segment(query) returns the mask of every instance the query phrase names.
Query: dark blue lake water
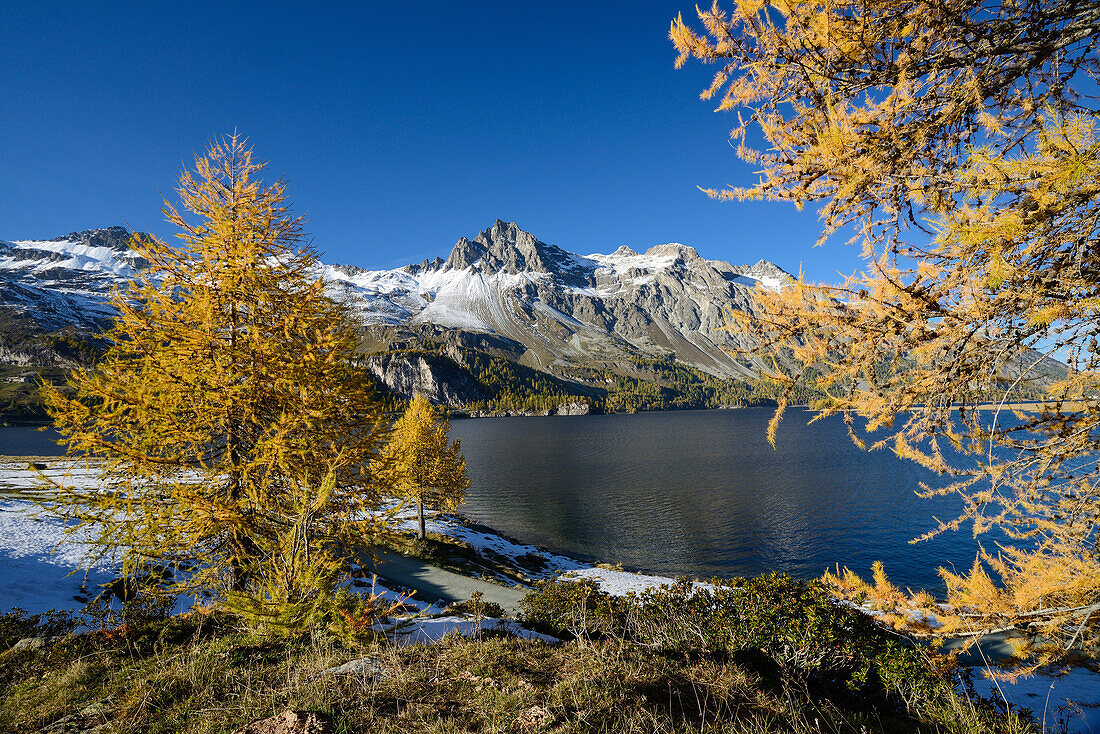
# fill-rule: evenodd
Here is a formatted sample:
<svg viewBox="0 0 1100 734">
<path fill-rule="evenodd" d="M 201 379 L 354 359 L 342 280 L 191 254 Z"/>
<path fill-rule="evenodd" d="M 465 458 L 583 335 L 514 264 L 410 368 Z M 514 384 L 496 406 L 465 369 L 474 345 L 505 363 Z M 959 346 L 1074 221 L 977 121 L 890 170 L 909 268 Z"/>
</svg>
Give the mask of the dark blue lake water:
<svg viewBox="0 0 1100 734">
<path fill-rule="evenodd" d="M 948 498 L 924 501 L 913 494 L 921 481 L 937 484 L 942 479 L 885 451 L 866 453 L 851 444 L 839 418 L 806 425 L 810 414 L 792 409 L 780 427 L 776 451 L 767 444 L 764 430 L 772 410 L 759 408 L 724 411 L 692 411 L 600 416 L 453 420 L 451 436 L 460 438 L 472 483 L 462 514 L 520 540 L 581 558 L 624 563 L 627 568 L 671 575 L 684 574 L 699 577 L 750 575 L 776 570 L 807 579 L 838 563 L 866 574 L 874 560 L 883 560 L 892 579 L 901 584 L 939 590 L 936 566 L 970 567 L 977 545 L 968 530 L 914 545 L 907 542 L 935 526 L 933 516 L 954 518 L 959 502 Z M 27 428 L 0 427 L 0 454 L 56 454 L 55 434 Z"/>
<path fill-rule="evenodd" d="M 47 427 L 19 426 L 0 426 L 0 455 L 19 456 L 35 455 L 46 456 L 60 455 L 64 453 L 63 449 L 56 444 L 57 432 Z"/>
<path fill-rule="evenodd" d="M 519 539 L 582 558 L 620 562 L 630 569 L 701 577 L 751 575 L 775 570 L 810 579 L 839 562 L 867 575 L 873 560 L 883 560 L 892 579 L 903 584 L 935 590 L 942 588 L 935 568 L 945 564 L 968 569 L 978 545 L 968 530 L 914 545 L 907 542 L 936 526 L 932 516 L 953 519 L 960 504 L 954 499 L 921 500 L 914 494 L 921 481 L 937 484 L 943 479 L 886 451 L 867 453 L 853 446 L 839 418 L 807 425 L 810 413 L 792 409 L 780 426 L 776 450 L 767 443 L 764 430 L 772 412 L 768 407 L 725 411 L 692 411 L 600 416 L 455 420 L 450 434 L 461 439 L 472 484 L 462 514 Z"/>
</svg>

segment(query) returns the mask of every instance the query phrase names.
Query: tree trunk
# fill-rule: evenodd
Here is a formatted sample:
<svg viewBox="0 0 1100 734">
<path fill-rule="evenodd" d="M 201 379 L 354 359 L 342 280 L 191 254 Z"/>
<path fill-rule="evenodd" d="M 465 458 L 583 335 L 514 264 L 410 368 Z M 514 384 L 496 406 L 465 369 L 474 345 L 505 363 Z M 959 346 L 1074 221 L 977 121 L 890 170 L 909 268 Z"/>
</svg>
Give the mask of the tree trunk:
<svg viewBox="0 0 1100 734">
<path fill-rule="evenodd" d="M 426 532 L 423 500 L 421 498 L 418 502 L 419 532 L 419 539 L 426 539 Z"/>
</svg>

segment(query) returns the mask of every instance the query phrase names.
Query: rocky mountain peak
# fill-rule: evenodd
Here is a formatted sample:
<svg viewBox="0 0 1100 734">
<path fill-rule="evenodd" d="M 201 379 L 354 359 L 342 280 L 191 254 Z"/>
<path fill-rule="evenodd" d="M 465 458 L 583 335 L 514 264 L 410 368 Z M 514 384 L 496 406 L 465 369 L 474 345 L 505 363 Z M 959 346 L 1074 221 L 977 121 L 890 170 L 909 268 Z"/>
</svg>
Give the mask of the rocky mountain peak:
<svg viewBox="0 0 1100 734">
<path fill-rule="evenodd" d="M 445 263 L 445 268 L 450 269 L 459 270 L 464 269 L 480 261 L 486 248 L 481 242 L 475 243 L 463 236 L 458 241 L 453 248 Z"/>
<path fill-rule="evenodd" d="M 447 263 L 441 258 L 437 257 L 430 260 L 426 258 L 419 264 L 411 264 L 402 268 L 405 272 L 416 275 L 432 270 L 439 270 Z"/>
<path fill-rule="evenodd" d="M 131 233 L 126 227 L 120 226 L 111 226 L 113 227 L 92 229 L 75 232 L 53 239 L 54 242 L 71 242 L 92 247 L 105 247 L 122 252 L 130 250 Z"/>
<path fill-rule="evenodd" d="M 668 243 L 655 246 L 646 251 L 646 255 L 665 256 L 674 256 L 685 261 L 701 259 L 696 248 L 678 243 Z"/>
<path fill-rule="evenodd" d="M 638 253 L 630 247 L 624 244 L 615 250 L 612 254 L 612 256 L 621 257 L 627 257 L 636 256 L 640 253 Z"/>
<path fill-rule="evenodd" d="M 448 269 L 463 269 L 473 265 L 485 274 L 502 273 L 537 272 L 559 274 L 564 273 L 569 274 L 577 269 L 576 258 L 559 247 L 541 242 L 532 234 L 520 228 L 513 222 L 507 222 L 497 219 L 492 226 L 482 231 L 472 241 L 463 236 L 453 248 L 444 266 Z"/>
<path fill-rule="evenodd" d="M 370 272 L 372 272 L 364 268 L 358 266 L 338 264 L 334 264 L 329 266 L 332 271 L 353 278 Z"/>
<path fill-rule="evenodd" d="M 765 259 L 761 259 L 751 266 L 743 270 L 746 275 L 774 277 L 783 280 L 794 280 L 792 275 L 775 264 Z"/>
</svg>

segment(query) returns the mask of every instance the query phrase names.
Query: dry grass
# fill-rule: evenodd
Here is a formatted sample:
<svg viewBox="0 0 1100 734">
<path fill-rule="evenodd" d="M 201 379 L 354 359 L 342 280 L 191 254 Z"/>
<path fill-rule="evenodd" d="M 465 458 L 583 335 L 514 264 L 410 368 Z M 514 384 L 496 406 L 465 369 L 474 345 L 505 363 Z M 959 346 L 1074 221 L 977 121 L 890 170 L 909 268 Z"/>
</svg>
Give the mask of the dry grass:
<svg viewBox="0 0 1100 734">
<path fill-rule="evenodd" d="M 962 699 L 948 698 L 937 709 L 885 716 L 866 706 L 838 702 L 779 680 L 743 661 L 661 654 L 619 641 L 566 643 L 557 647 L 509 638 L 447 639 L 438 645 L 398 648 L 381 641 L 354 650 L 324 636 L 280 643 L 252 636 L 216 620 L 191 616 L 148 625 L 128 637 L 91 633 L 64 639 L 39 652 L 0 652 L 0 731 L 34 731 L 97 702 L 107 701 L 89 717 L 117 732 L 233 732 L 249 722 L 288 709 L 320 711 L 331 718 L 339 732 L 423 732 L 433 734 L 460 732 L 744 732 L 960 732 L 1027 731 L 1012 720 L 998 719 Z M 389 674 L 381 680 L 360 676 L 318 676 L 325 669 L 368 654 L 380 660 Z"/>
</svg>

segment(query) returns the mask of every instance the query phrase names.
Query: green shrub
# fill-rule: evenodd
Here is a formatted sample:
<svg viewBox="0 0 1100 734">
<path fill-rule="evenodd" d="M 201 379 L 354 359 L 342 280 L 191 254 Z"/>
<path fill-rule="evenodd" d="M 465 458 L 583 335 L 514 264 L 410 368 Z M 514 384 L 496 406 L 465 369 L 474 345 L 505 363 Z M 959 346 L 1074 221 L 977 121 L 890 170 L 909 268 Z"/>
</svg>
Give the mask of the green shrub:
<svg viewBox="0 0 1100 734">
<path fill-rule="evenodd" d="M 500 618 L 505 616 L 504 610 L 498 602 L 486 601 L 481 591 L 475 591 L 467 601 L 453 603 L 448 606 L 447 611 L 454 614 L 468 614 L 479 620 L 485 618 Z"/>
<path fill-rule="evenodd" d="M 785 575 L 772 574 L 752 579 L 738 579 L 697 586 L 686 580 L 624 597 L 614 597 L 600 590 L 593 580 L 543 582 L 522 603 L 525 619 L 532 625 L 557 634 L 567 633 L 577 637 L 615 637 L 664 652 L 729 656 L 777 668 L 784 679 L 822 686 L 843 694 L 880 699 L 900 693 L 899 700 L 932 699 L 951 687 L 947 661 L 875 625 L 867 616 L 836 603 L 820 583 L 796 581 Z"/>
<path fill-rule="evenodd" d="M 524 620 L 533 627 L 554 634 L 565 634 L 580 638 L 598 637 L 602 636 L 625 637 L 625 614 L 628 604 L 625 598 L 612 596 L 600 590 L 596 582 L 591 579 L 586 578 L 573 581 L 538 581 L 534 590 L 521 601 L 521 609 Z"/>
<path fill-rule="evenodd" d="M 68 612 L 51 610 L 41 614 L 29 614 L 23 609 L 16 607 L 5 613 L 0 614 L 0 652 L 8 649 L 24 638 L 39 637 L 51 637 L 71 633 L 78 625 L 78 621 Z"/>
<path fill-rule="evenodd" d="M 122 626 L 136 628 L 166 619 L 172 614 L 176 600 L 175 596 L 153 594 L 145 587 L 138 587 L 121 597 L 102 592 L 80 610 L 81 621 L 88 629 L 103 631 Z"/>
</svg>

